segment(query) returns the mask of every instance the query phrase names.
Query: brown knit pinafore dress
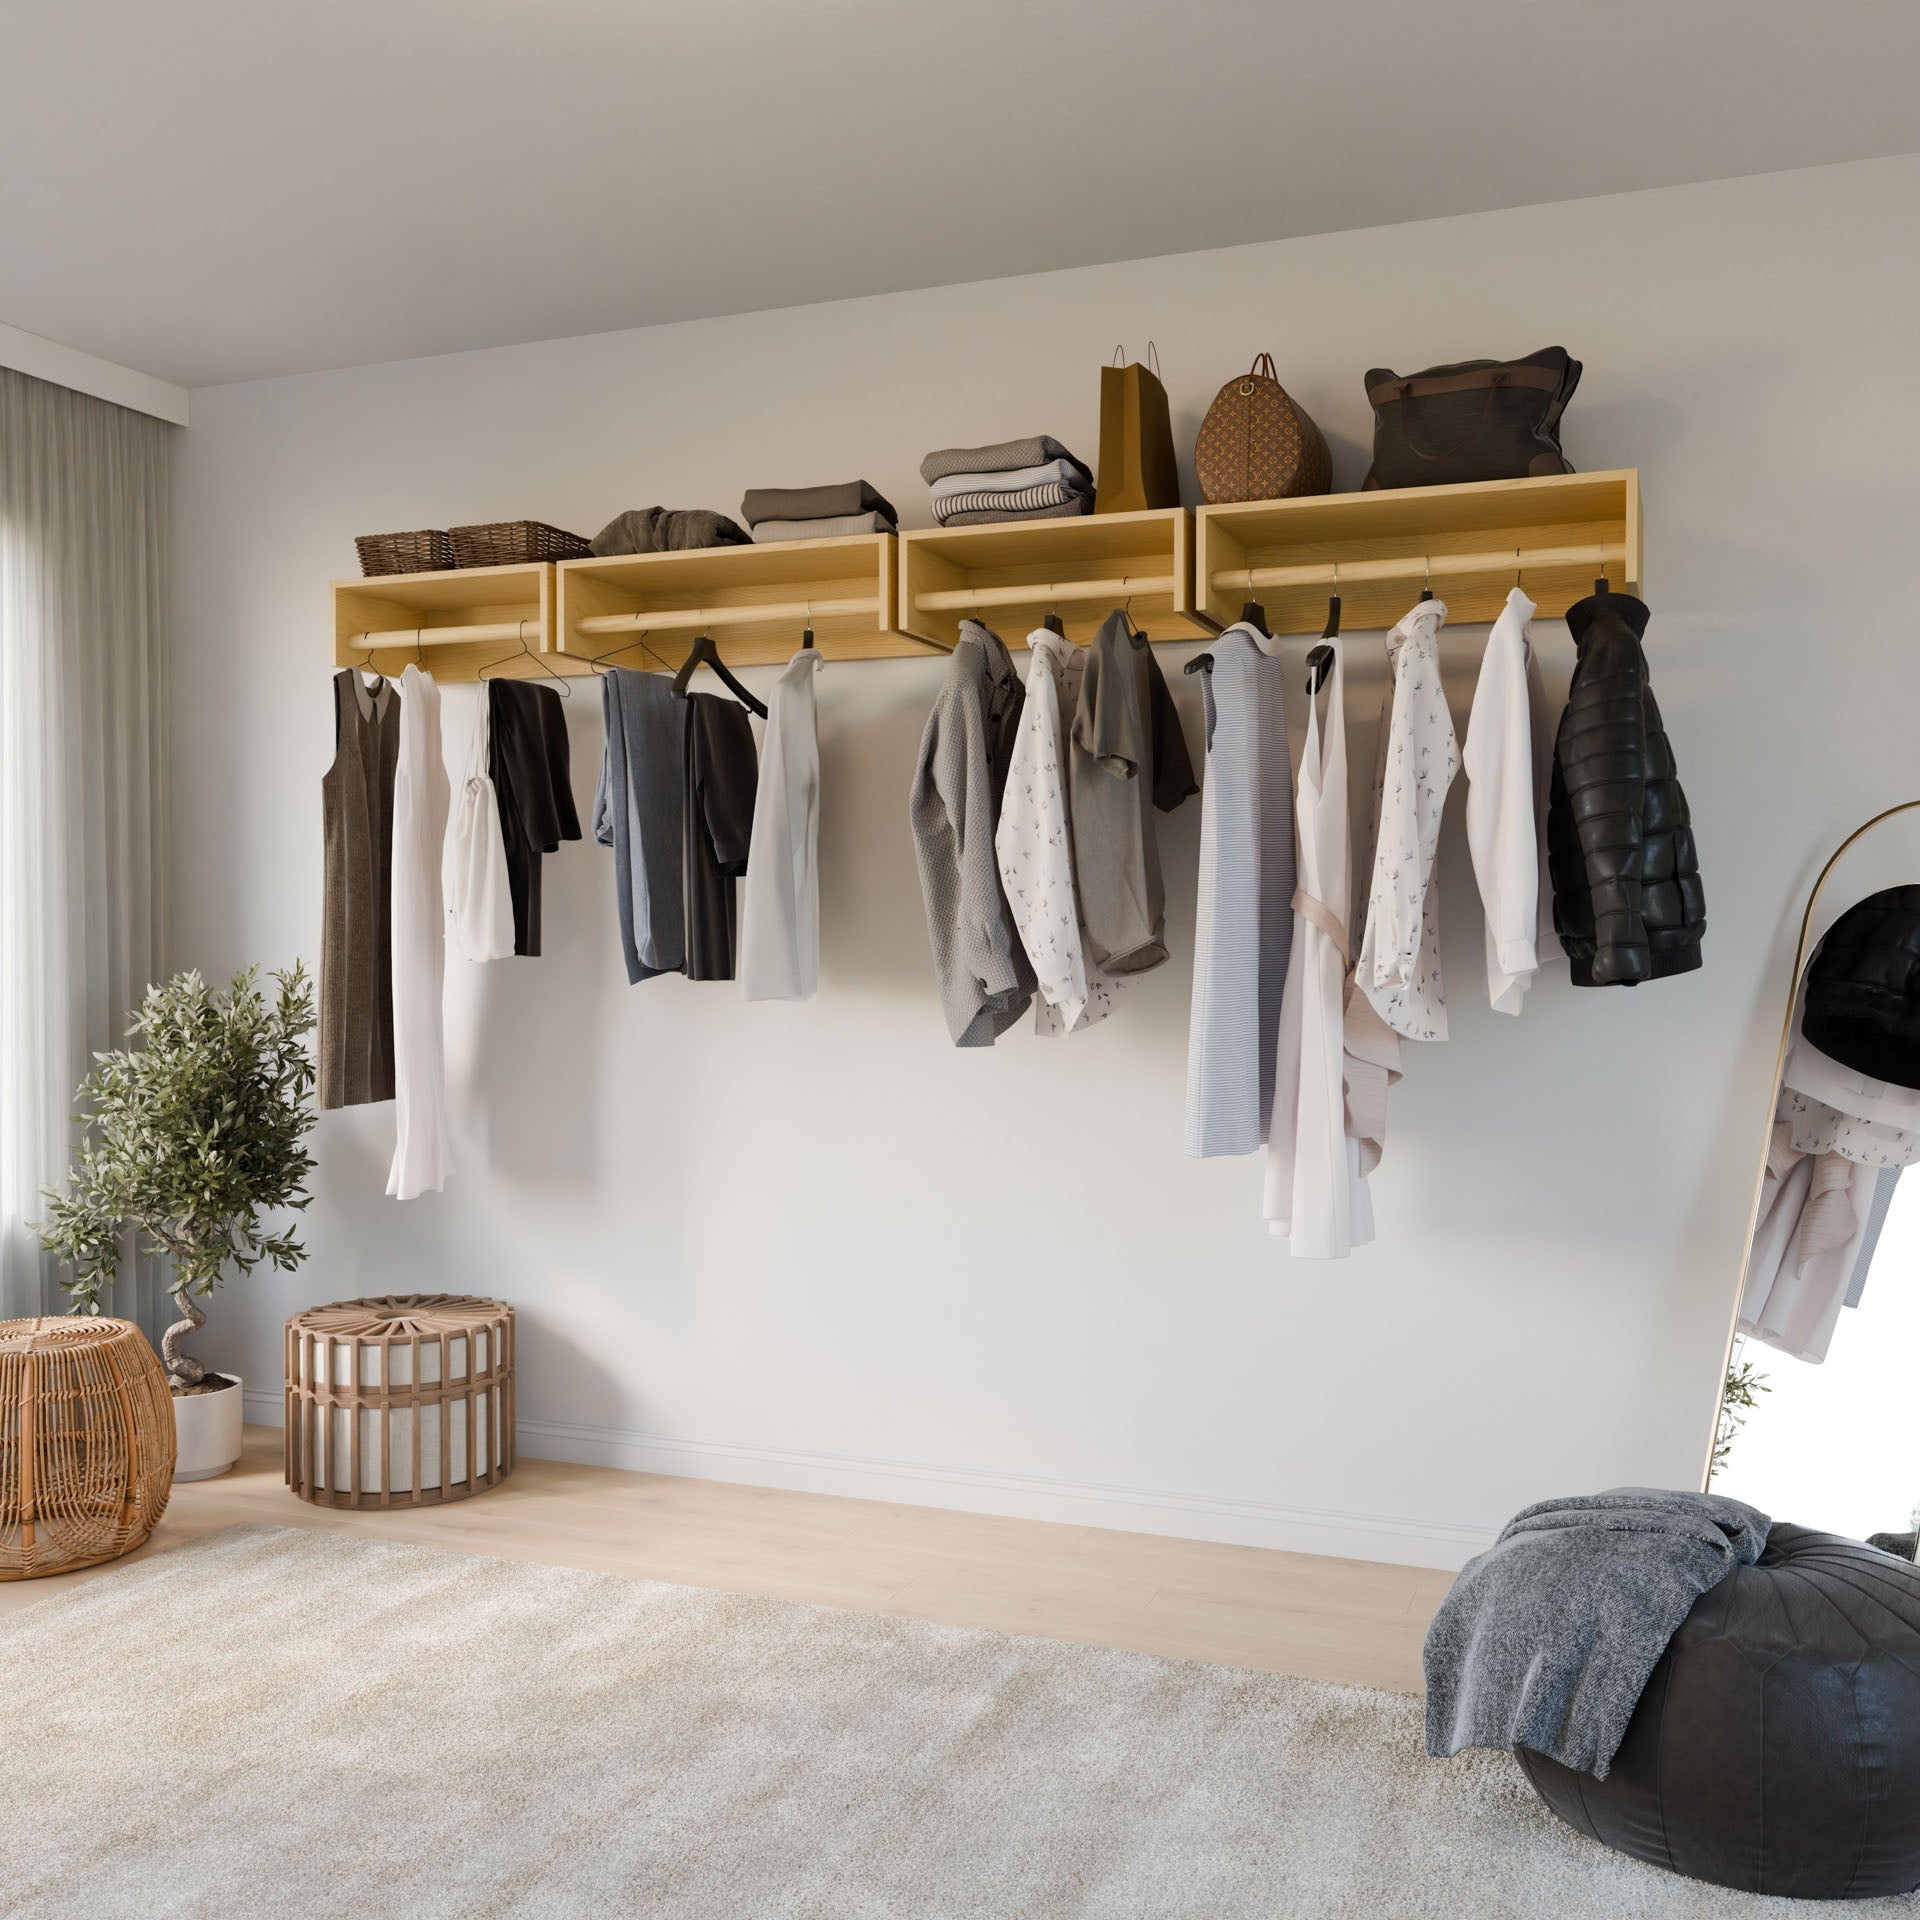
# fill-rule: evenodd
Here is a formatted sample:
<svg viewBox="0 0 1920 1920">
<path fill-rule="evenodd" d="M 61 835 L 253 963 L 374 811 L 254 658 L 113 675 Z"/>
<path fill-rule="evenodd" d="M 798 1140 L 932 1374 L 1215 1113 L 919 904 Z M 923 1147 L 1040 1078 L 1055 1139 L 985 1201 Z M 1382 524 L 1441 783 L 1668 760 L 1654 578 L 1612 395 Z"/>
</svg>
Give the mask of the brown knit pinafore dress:
<svg viewBox="0 0 1920 1920">
<path fill-rule="evenodd" d="M 400 697 L 390 680 L 370 691 L 355 668 L 334 675 L 336 755 L 322 782 L 325 858 L 318 1034 L 318 1105 L 322 1110 L 391 1099 L 394 1095 L 390 880 L 393 803 L 400 730 Z"/>
</svg>

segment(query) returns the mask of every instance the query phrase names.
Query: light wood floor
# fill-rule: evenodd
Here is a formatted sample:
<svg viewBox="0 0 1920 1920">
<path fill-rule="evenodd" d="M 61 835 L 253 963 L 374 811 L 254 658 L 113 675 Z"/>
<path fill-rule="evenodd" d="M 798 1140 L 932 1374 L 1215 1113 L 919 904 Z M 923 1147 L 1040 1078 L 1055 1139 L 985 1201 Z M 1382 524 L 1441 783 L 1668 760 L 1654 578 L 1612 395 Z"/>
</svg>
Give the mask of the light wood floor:
<svg viewBox="0 0 1920 1920">
<path fill-rule="evenodd" d="M 221 1479 L 177 1486 L 146 1554 L 241 1521 L 293 1525 L 814 1603 L 857 1608 L 1414 1692 L 1421 1687 L 1420 1649 L 1427 1622 L 1452 1579 L 1446 1572 L 525 1459 L 498 1490 L 443 1508 L 352 1514 L 314 1509 L 285 1490 L 279 1431 L 250 1427 L 241 1466 Z M 112 1566 L 41 1580 L 0 1584 L 0 1611 L 33 1603 Z"/>
</svg>

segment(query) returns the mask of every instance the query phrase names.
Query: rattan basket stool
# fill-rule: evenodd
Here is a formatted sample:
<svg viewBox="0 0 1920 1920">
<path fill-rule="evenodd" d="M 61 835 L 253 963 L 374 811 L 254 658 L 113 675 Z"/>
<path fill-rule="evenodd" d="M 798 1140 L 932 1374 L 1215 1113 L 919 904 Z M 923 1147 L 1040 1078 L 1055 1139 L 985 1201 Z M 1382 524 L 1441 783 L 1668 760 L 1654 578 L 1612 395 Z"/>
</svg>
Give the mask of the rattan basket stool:
<svg viewBox="0 0 1920 1920">
<path fill-rule="evenodd" d="M 173 1410 L 166 1375 L 143 1333 L 129 1321 L 104 1317 L 43 1317 L 0 1322 L 0 1581 L 39 1577 L 111 1560 L 143 1544 L 164 1511 L 171 1489 L 176 1447 Z"/>
<path fill-rule="evenodd" d="M 315 1505 L 355 1509 L 436 1504 L 461 1499 L 496 1485 L 514 1466 L 514 1313 L 509 1305 L 472 1296 L 414 1295 L 358 1299 L 305 1310 L 286 1321 L 286 1481 L 291 1490 Z"/>
</svg>

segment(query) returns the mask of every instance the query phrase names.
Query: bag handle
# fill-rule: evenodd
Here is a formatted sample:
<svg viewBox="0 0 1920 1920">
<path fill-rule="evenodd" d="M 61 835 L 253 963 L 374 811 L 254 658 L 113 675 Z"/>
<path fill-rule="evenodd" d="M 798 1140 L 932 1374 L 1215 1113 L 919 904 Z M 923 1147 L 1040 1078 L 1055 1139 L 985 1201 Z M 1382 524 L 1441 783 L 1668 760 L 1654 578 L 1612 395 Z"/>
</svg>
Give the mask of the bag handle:
<svg viewBox="0 0 1920 1920">
<path fill-rule="evenodd" d="M 1402 429 L 1407 446 L 1416 457 L 1431 463 L 1451 458 L 1464 451 L 1478 439 L 1485 427 L 1495 394 L 1508 384 L 1508 369 L 1502 368 L 1493 371 L 1489 377 L 1481 411 L 1466 434 L 1452 448 L 1430 452 L 1416 444 L 1413 425 L 1414 381 L 1406 379 L 1397 385 L 1402 408 Z"/>
<path fill-rule="evenodd" d="M 1162 378 L 1156 343 L 1150 338 L 1147 350 L 1147 365 L 1157 379 Z M 1124 342 L 1117 345 L 1110 360 L 1109 365 L 1116 368 L 1124 365 Z"/>
</svg>

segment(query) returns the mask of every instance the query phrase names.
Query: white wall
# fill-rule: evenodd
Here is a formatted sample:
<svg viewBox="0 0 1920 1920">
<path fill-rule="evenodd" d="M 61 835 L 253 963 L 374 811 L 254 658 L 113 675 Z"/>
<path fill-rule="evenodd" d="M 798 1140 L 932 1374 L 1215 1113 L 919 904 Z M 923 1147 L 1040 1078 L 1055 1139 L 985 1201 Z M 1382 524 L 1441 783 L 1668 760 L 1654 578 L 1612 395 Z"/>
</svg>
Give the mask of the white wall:
<svg viewBox="0 0 1920 1920">
<path fill-rule="evenodd" d="M 937 662 L 834 664 L 823 676 L 823 990 L 810 1007 L 744 1006 L 728 985 L 623 984 L 605 852 L 571 845 L 549 864 L 546 959 L 455 971 L 447 999 L 460 1174 L 444 1195 L 401 1206 L 383 1198 L 391 1109 L 323 1116 L 306 1270 L 224 1295 L 207 1344 L 276 1408 L 281 1316 L 302 1304 L 381 1289 L 497 1292 L 522 1309 L 521 1436 L 529 1453 L 1383 1557 L 1453 1563 L 1525 1500 L 1621 1480 L 1693 1483 L 1710 1418 L 1773 1043 L 1786 916 L 1840 831 L 1911 785 L 1920 652 L 1913 642 L 1920 162 L 1908 158 L 195 392 L 180 464 L 176 792 L 177 960 L 215 970 L 318 953 L 320 776 L 330 753 L 328 578 L 352 571 L 355 532 L 529 514 L 588 531 L 629 505 L 735 505 L 744 486 L 867 476 L 924 524 L 917 460 L 928 446 L 1046 429 L 1093 455 L 1099 367 L 1116 341 L 1158 340 L 1184 445 L 1216 387 L 1265 347 L 1334 442 L 1339 486 L 1365 470 L 1364 370 L 1567 343 L 1588 365 L 1565 436 L 1579 466 L 1644 472 L 1653 671 L 1696 818 L 1710 917 L 1704 972 L 1630 992 L 1538 986 L 1518 1023 L 1486 1012 L 1477 910 L 1454 803 L 1441 867 L 1454 1040 L 1411 1059 L 1375 1185 L 1380 1239 L 1346 1265 L 1291 1263 L 1261 1225 L 1257 1161 L 1190 1163 L 1179 1152 L 1198 803 L 1164 827 L 1176 956 L 1110 1025 L 1057 1045 L 1017 1032 L 989 1053 L 949 1048 L 931 979 L 903 800 Z M 570 708 L 577 796 L 590 794 L 600 725 L 590 684 Z M 1459 719 L 1481 636 L 1451 635 Z M 449 757 L 464 749 L 473 693 L 447 696 Z M 1368 766 L 1377 673 L 1361 693 L 1355 759 Z M 1194 687 L 1163 657 L 1196 739 Z M 1557 626 L 1545 644 L 1562 685 L 1571 649 Z"/>
</svg>

